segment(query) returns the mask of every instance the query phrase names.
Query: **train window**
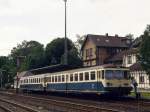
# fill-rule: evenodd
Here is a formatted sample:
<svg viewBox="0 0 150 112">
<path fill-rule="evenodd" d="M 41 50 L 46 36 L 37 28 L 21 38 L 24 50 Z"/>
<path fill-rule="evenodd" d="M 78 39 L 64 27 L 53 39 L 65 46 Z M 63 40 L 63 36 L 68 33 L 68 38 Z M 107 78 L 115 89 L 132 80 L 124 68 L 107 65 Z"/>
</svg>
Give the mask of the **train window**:
<svg viewBox="0 0 150 112">
<path fill-rule="evenodd" d="M 78 74 L 75 74 L 75 81 L 78 81 Z"/>
<path fill-rule="evenodd" d="M 54 76 L 52 76 L 52 82 L 54 82 Z"/>
<path fill-rule="evenodd" d="M 66 75 L 66 82 L 68 82 L 68 75 Z"/>
<path fill-rule="evenodd" d="M 129 79 L 129 72 L 128 71 L 124 71 L 124 77 L 125 79 Z"/>
<path fill-rule="evenodd" d="M 57 76 L 55 76 L 55 82 L 57 82 Z"/>
<path fill-rule="evenodd" d="M 58 76 L 58 82 L 61 82 L 61 76 Z"/>
<path fill-rule="evenodd" d="M 64 82 L 64 75 L 62 75 L 62 82 Z"/>
<path fill-rule="evenodd" d="M 95 76 L 95 71 L 93 71 L 91 73 L 90 72 L 91 80 L 95 80 L 96 79 Z"/>
<path fill-rule="evenodd" d="M 49 82 L 51 82 L 51 77 L 49 77 Z"/>
<path fill-rule="evenodd" d="M 100 75 L 102 75 L 102 79 L 104 79 L 104 70 L 102 70 L 102 74 Z"/>
<path fill-rule="evenodd" d="M 79 76 L 80 81 L 83 81 L 83 73 L 80 73 Z"/>
<path fill-rule="evenodd" d="M 85 72 L 85 80 L 89 80 L 89 72 Z"/>
<path fill-rule="evenodd" d="M 70 74 L 70 81 L 73 81 L 73 74 Z"/>
</svg>

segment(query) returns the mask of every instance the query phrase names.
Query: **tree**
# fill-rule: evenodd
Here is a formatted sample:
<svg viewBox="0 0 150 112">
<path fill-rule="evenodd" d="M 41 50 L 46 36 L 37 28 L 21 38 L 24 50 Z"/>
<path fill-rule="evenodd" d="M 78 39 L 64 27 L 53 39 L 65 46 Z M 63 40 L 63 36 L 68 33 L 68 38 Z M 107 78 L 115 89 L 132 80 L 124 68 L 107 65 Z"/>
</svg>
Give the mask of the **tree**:
<svg viewBox="0 0 150 112">
<path fill-rule="evenodd" d="M 144 71 L 145 69 L 150 76 L 150 25 L 148 25 L 146 29 L 147 30 L 145 30 L 143 35 L 141 35 L 142 41 L 141 46 L 140 44 L 139 55 L 139 59 L 141 64 L 144 69 Z"/>
<path fill-rule="evenodd" d="M 15 61 L 15 62 L 18 60 L 16 60 L 18 56 L 25 56 L 24 62 L 22 59 L 22 62 L 20 66 L 20 71 L 22 71 L 30 69 L 38 68 L 44 66 L 44 49 L 43 45 L 36 41 L 23 41 L 22 43 L 17 45 L 17 47 L 14 47 L 11 51 L 11 55 Z"/>
<path fill-rule="evenodd" d="M 64 63 L 63 56 L 64 58 L 64 38 L 57 38 L 55 39 L 51 42 L 47 44 L 45 52 L 47 63 L 47 65 L 51 65 L 56 64 Z M 75 46 L 71 40 L 67 39 L 68 51 L 68 64 L 74 65 L 74 64 L 79 62 L 80 64 L 79 60 L 77 62 L 76 59 L 80 59 L 79 58 L 77 50 Z"/>
<path fill-rule="evenodd" d="M 77 40 L 75 44 L 77 48 L 79 53 L 80 53 L 81 49 L 82 46 L 85 40 L 86 36 L 86 35 L 81 36 L 77 34 L 77 36 L 76 34 Z"/>
<path fill-rule="evenodd" d="M 0 70 L 2 74 L 1 73 L 2 80 L 3 78 L 2 84 L 5 85 L 7 83 L 13 83 L 13 78 L 15 73 L 16 73 L 15 65 L 13 61 L 12 59 L 11 61 L 11 57 L 10 59 L 8 55 L 8 57 L 4 56 L 0 56 Z"/>
</svg>

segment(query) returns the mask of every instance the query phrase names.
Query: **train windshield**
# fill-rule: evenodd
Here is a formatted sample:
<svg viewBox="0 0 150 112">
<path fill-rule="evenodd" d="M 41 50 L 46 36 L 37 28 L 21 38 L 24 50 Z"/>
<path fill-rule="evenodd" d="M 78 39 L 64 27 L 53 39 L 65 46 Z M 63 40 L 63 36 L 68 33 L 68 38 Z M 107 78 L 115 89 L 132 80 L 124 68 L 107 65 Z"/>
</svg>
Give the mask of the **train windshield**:
<svg viewBox="0 0 150 112">
<path fill-rule="evenodd" d="M 105 73 L 105 78 L 108 79 L 124 79 L 124 71 L 120 70 L 106 70 Z"/>
</svg>

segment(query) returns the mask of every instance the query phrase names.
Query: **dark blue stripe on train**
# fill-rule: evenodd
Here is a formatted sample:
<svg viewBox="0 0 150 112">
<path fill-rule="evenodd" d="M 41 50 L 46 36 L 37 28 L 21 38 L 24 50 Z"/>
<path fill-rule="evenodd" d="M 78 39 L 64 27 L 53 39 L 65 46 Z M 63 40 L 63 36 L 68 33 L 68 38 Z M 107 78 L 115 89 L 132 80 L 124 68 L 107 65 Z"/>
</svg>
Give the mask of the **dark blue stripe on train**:
<svg viewBox="0 0 150 112">
<path fill-rule="evenodd" d="M 24 85 L 20 85 L 20 89 L 33 90 L 39 91 L 40 89 L 40 91 L 45 89 L 43 88 L 42 84 L 26 84 Z"/>
<path fill-rule="evenodd" d="M 54 90 L 58 90 L 65 91 L 66 89 L 69 90 L 84 91 L 88 90 L 91 91 L 104 91 L 104 87 L 103 87 L 102 83 L 98 82 L 82 82 L 78 83 L 66 83 L 68 84 L 64 83 L 59 83 L 51 84 L 47 84 L 46 90 L 49 91 Z M 21 90 L 22 89 L 31 90 L 36 90 L 36 91 L 38 90 L 43 91 L 44 89 L 42 85 L 43 84 L 28 84 L 24 85 L 20 85 Z"/>
<path fill-rule="evenodd" d="M 102 83 L 98 82 L 100 83 L 94 82 L 82 82 L 78 83 L 67 83 L 67 85 L 66 87 L 66 83 L 59 83 L 55 84 L 57 83 L 53 84 L 47 84 L 47 86 L 46 90 L 67 90 L 65 89 L 70 90 L 79 90 L 86 91 L 84 90 L 97 91 L 104 91 L 104 87 L 103 87 Z"/>
</svg>

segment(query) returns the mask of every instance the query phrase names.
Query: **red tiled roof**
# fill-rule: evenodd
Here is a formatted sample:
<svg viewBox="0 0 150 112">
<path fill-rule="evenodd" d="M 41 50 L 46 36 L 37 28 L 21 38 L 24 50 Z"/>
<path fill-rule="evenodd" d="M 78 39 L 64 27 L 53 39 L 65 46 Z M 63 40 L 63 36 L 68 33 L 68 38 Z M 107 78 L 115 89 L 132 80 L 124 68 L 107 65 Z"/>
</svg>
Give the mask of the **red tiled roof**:
<svg viewBox="0 0 150 112">
<path fill-rule="evenodd" d="M 130 67 L 130 71 L 142 71 L 143 69 L 140 63 L 136 63 L 131 66 Z"/>
<path fill-rule="evenodd" d="M 137 54 L 138 53 L 138 49 L 136 48 L 131 48 L 133 49 L 126 50 L 125 54 L 128 55 L 133 54 Z"/>
<path fill-rule="evenodd" d="M 108 62 L 121 61 L 123 60 L 123 57 L 126 52 L 127 51 L 123 51 L 109 58 L 107 61 Z"/>
<path fill-rule="evenodd" d="M 84 42 L 82 47 L 83 47 L 87 39 L 89 39 L 93 42 L 94 42 L 95 45 L 101 47 L 121 47 L 128 48 L 130 45 L 130 40 L 126 37 L 113 36 L 103 35 L 96 35 L 88 34 Z"/>
</svg>

